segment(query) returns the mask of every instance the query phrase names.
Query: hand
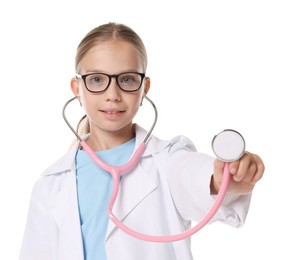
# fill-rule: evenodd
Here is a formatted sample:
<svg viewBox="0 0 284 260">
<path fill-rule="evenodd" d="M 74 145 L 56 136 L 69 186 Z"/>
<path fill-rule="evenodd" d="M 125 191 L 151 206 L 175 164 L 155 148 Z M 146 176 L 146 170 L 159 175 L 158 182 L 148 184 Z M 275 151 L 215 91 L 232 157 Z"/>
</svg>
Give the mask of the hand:
<svg viewBox="0 0 284 260">
<path fill-rule="evenodd" d="M 261 159 L 258 155 L 247 152 L 240 159 L 234 162 L 229 163 L 229 167 L 232 177 L 229 184 L 227 192 L 228 194 L 237 195 L 241 195 L 251 193 L 256 183 L 262 178 L 264 171 L 265 167 Z M 214 165 L 214 173 L 211 180 L 211 194 L 217 194 L 221 185 L 222 181 L 223 171 L 225 163 L 215 158 Z"/>
</svg>

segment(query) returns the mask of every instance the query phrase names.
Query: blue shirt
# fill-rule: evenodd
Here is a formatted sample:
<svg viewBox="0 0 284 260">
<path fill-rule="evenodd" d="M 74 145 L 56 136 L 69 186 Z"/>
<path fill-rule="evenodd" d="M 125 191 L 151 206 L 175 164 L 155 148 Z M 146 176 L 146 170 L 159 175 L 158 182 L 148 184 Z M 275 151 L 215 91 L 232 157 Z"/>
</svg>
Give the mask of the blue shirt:
<svg viewBox="0 0 284 260">
<path fill-rule="evenodd" d="M 81 226 L 83 241 L 85 260 L 107 260 L 104 243 L 108 224 L 107 207 L 112 192 L 113 182 L 110 174 L 99 167 L 89 156 L 84 150 L 78 150 L 76 157 L 76 166 L 77 188 L 79 206 Z M 117 147 L 108 150 L 96 152 L 96 153 L 102 160 L 111 165 L 118 166 L 127 163 L 134 149 L 135 143 L 135 139 L 133 139 Z"/>
</svg>

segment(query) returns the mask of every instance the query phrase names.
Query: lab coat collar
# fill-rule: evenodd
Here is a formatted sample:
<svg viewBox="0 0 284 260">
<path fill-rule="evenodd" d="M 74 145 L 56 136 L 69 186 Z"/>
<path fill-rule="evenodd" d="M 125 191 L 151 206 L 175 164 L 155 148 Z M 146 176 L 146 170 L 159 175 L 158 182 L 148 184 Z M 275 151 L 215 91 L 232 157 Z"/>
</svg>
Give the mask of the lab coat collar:
<svg viewBox="0 0 284 260">
<path fill-rule="evenodd" d="M 147 143 L 146 148 L 142 156 L 143 157 L 149 156 L 149 155 L 157 153 L 164 149 L 164 148 L 170 144 L 170 142 L 168 141 L 161 140 L 156 137 L 151 135 Z M 135 150 L 136 150 L 141 143 L 142 143 L 146 136 L 148 132 L 140 126 L 138 124 L 134 124 L 134 126 L 136 134 L 136 142 L 134 151 Z"/>
</svg>

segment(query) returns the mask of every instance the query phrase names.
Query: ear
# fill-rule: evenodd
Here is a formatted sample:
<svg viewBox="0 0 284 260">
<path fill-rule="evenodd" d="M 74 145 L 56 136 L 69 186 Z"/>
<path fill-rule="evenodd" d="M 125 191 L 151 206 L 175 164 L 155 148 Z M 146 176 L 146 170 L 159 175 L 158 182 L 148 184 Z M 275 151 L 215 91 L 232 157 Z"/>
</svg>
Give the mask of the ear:
<svg viewBox="0 0 284 260">
<path fill-rule="evenodd" d="M 75 77 L 74 76 L 71 80 L 70 84 L 71 88 L 72 91 L 75 96 L 79 96 L 79 83 L 77 78 Z"/>
<path fill-rule="evenodd" d="M 148 77 L 145 78 L 145 82 L 144 85 L 145 83 L 144 88 L 144 94 L 141 100 L 140 105 L 141 107 L 143 103 L 144 96 L 146 96 L 150 88 L 150 78 Z"/>
<path fill-rule="evenodd" d="M 150 79 L 151 78 L 147 77 L 145 79 L 144 94 L 146 95 L 148 92 L 150 88 L 150 82 L 151 84 Z"/>
</svg>

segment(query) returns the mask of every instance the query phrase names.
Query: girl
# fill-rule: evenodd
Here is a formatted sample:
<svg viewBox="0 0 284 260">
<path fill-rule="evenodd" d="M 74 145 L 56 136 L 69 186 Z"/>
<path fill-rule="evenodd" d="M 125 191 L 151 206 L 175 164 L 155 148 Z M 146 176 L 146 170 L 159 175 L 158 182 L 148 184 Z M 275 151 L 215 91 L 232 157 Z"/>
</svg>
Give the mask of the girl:
<svg viewBox="0 0 284 260">
<path fill-rule="evenodd" d="M 112 180 L 110 174 L 98 167 L 78 143 L 62 158 L 43 173 L 35 185 L 32 194 L 27 222 L 19 260 L 158 260 L 192 259 L 190 244 L 190 238 L 172 243 L 156 243 L 139 240 L 130 236 L 119 229 L 109 220 L 106 211 L 112 188 Z M 109 23 L 98 27 L 88 33 L 78 46 L 76 60 L 76 77 L 71 79 L 71 89 L 86 112 L 86 116 L 80 123 L 80 136 L 84 135 L 87 143 L 99 157 L 109 164 L 116 165 L 125 164 L 146 135 L 146 131 L 132 121 L 150 87 L 150 79 L 145 75 L 147 67 L 147 54 L 142 40 L 132 29 L 122 24 Z M 160 140 L 152 135 L 137 167 L 129 174 L 124 175 L 120 181 L 120 193 L 114 208 L 115 215 L 131 228 L 145 234 L 158 235 L 177 234 L 191 227 L 191 221 L 199 221 L 210 209 L 221 184 L 224 163 L 207 155 L 197 153 L 193 144 L 185 137 L 179 136 L 167 141 Z M 241 159 L 230 164 L 231 178 L 227 196 L 222 206 L 212 221 L 220 221 L 236 227 L 243 225 L 247 213 L 253 188 L 263 175 L 264 167 L 262 160 L 257 155 L 246 152 Z"/>
</svg>

